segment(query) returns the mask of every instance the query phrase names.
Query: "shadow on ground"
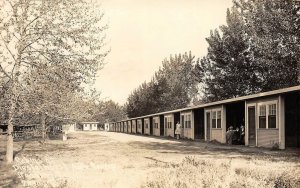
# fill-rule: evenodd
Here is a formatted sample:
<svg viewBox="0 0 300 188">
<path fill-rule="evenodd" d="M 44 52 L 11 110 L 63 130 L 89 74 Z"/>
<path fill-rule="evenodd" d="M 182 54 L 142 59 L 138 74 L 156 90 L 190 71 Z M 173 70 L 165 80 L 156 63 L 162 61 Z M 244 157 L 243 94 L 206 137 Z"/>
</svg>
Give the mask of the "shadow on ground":
<svg viewBox="0 0 300 188">
<path fill-rule="evenodd" d="M 203 155 L 207 158 L 216 158 L 217 156 L 221 156 L 225 158 L 229 158 L 231 159 L 236 158 L 249 160 L 253 158 L 253 157 L 265 159 L 271 157 L 272 157 L 272 161 L 292 161 L 299 160 L 300 152 L 299 150 L 280 150 L 272 151 L 271 149 L 261 148 L 253 148 L 245 146 L 230 146 L 223 144 L 217 144 L 202 142 L 188 141 L 182 140 L 184 141 L 169 142 L 165 143 L 157 142 L 144 142 L 136 141 L 128 143 L 131 147 L 148 150 L 154 150 L 158 153 L 170 153 L 176 155 L 176 154 L 199 155 Z"/>
</svg>

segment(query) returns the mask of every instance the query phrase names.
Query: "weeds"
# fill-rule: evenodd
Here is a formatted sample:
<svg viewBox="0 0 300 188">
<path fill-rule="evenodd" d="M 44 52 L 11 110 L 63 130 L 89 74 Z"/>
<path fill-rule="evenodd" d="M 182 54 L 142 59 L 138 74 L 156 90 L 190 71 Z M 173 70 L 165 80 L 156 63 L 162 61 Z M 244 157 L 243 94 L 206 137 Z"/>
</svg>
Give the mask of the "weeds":
<svg viewBox="0 0 300 188">
<path fill-rule="evenodd" d="M 300 169 L 291 167 L 287 168 L 276 168 L 275 164 L 266 163 L 258 165 L 250 161 L 246 166 L 238 167 L 238 163 L 234 164 L 234 161 L 228 160 L 210 160 L 198 159 L 194 157 L 186 157 L 177 165 L 172 164 L 167 168 L 161 169 L 155 176 L 149 177 L 147 182 L 142 187 L 156 188 L 161 187 L 179 187 L 192 187 L 190 188 L 197 187 L 267 187 L 281 188 L 300 187 Z"/>
</svg>

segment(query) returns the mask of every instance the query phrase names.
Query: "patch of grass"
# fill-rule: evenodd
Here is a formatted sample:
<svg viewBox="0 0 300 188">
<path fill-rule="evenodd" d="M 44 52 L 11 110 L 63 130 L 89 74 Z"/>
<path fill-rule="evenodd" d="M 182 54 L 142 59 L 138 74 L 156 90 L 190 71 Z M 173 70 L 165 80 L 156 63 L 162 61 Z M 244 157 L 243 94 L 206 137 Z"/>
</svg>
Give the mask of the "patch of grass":
<svg viewBox="0 0 300 188">
<path fill-rule="evenodd" d="M 291 187 L 300 187 L 300 169 L 296 167 L 284 167 L 284 164 L 280 165 L 280 169 L 278 164 L 270 162 L 266 163 L 265 161 L 256 161 L 252 162 L 250 161 L 246 164 L 229 160 L 224 160 L 198 159 L 190 156 L 184 158 L 179 164 L 169 163 L 161 167 L 156 174 L 149 177 L 142 187 L 157 188 L 172 188 L 176 187 L 180 188 L 201 187 L 268 187 L 277 187 L 275 188 L 283 187 L 287 188 Z"/>
<path fill-rule="evenodd" d="M 13 188 L 20 187 L 20 183 L 21 183 L 19 178 L 15 172 L 14 171 L 12 165 L 8 165 L 3 162 L 0 162 L 0 187 L 11 188 Z"/>
</svg>

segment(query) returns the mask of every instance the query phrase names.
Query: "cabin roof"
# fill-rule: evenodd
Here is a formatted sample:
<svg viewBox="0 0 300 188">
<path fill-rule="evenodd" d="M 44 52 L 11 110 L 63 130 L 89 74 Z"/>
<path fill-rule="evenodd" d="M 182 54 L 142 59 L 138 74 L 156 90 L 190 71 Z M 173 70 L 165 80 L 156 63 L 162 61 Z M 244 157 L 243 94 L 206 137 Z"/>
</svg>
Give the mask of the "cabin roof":
<svg viewBox="0 0 300 188">
<path fill-rule="evenodd" d="M 276 90 L 265 92 L 244 96 L 227 99 L 219 101 L 202 104 L 188 107 L 177 109 L 174 110 L 161 112 L 138 117 L 130 118 L 126 120 L 117 121 L 120 122 L 126 121 L 130 120 L 133 120 L 151 117 L 154 116 L 164 115 L 178 112 L 202 108 L 219 105 L 235 102 L 247 100 L 264 97 L 275 95 L 282 94 L 295 91 L 300 91 L 300 85 L 298 86 L 290 87 Z"/>
</svg>

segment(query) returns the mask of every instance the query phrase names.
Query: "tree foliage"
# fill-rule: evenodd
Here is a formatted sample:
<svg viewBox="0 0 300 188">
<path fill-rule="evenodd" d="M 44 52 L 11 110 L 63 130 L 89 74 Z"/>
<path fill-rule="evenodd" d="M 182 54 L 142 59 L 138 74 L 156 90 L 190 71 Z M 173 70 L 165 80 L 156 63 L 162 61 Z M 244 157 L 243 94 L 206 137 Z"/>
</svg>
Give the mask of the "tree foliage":
<svg viewBox="0 0 300 188">
<path fill-rule="evenodd" d="M 210 37 L 206 38 L 209 45 L 207 56 L 202 58 L 198 65 L 198 69 L 204 73 L 197 77 L 205 83 L 204 96 L 206 101 L 214 101 L 244 95 L 292 86 L 299 84 L 299 74 L 300 60 L 299 31 L 300 21 L 299 2 L 288 0 L 236 0 L 232 8 L 227 13 L 227 25 L 220 26 L 220 30 L 212 31 Z"/>
<path fill-rule="evenodd" d="M 1 39 L 0 48 L 0 74 L 5 90 L 3 95 L 6 102 L 8 128 L 7 161 L 12 162 L 13 141 L 12 136 L 14 122 L 19 111 L 26 109 L 32 114 L 39 114 L 43 117 L 57 112 L 62 111 L 63 107 L 73 104 L 74 94 L 81 91 L 82 85 L 90 82 L 98 70 L 102 67 L 107 51 L 103 50 L 105 36 L 103 32 L 107 26 L 102 22 L 103 13 L 97 8 L 83 0 L 12 0 L 1 1 L 0 28 Z M 41 123 L 46 119 L 42 118 Z M 63 118 L 68 115 L 64 114 Z"/>
<path fill-rule="evenodd" d="M 169 59 L 165 59 L 162 63 L 162 67 L 156 72 L 151 81 L 147 83 L 145 82 L 136 89 L 131 94 L 128 98 L 128 102 L 126 106 L 127 115 L 130 117 L 139 116 L 173 109 L 186 107 L 188 105 L 192 102 L 192 98 L 196 95 L 197 91 L 196 87 L 197 83 L 194 72 L 195 61 L 193 56 L 189 53 L 186 53 L 182 55 L 181 54 L 169 57 Z"/>
</svg>

